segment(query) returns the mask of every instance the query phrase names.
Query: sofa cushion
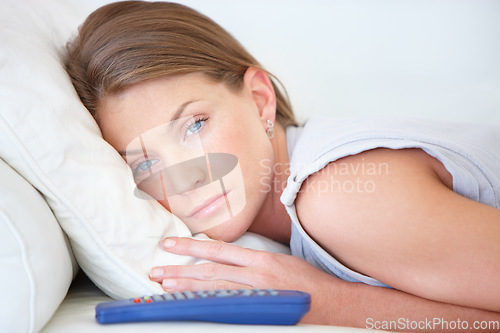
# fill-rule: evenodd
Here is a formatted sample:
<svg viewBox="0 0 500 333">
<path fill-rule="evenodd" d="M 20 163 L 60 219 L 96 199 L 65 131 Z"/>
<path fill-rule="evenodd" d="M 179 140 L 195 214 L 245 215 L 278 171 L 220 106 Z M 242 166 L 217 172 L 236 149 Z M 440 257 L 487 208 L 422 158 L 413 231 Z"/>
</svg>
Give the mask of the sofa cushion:
<svg viewBox="0 0 500 333">
<path fill-rule="evenodd" d="M 2 297 L 0 304 L 0 332 L 38 332 L 50 319 L 64 298 L 77 268 L 67 239 L 41 194 L 37 191 L 24 179 L 0 159 L 0 265 L 1 269 L 0 280 L 0 293 Z"/>
</svg>

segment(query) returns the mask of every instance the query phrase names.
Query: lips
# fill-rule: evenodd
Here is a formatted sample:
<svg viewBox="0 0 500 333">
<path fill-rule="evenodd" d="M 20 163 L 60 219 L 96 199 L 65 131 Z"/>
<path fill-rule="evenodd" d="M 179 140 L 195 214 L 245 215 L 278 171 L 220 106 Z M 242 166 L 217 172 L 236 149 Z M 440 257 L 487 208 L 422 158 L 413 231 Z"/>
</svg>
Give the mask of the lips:
<svg viewBox="0 0 500 333">
<path fill-rule="evenodd" d="M 221 207 L 226 205 L 226 200 L 229 193 L 221 193 L 214 196 L 206 200 L 202 203 L 194 208 L 188 216 L 188 218 L 202 218 L 211 215 Z"/>
</svg>

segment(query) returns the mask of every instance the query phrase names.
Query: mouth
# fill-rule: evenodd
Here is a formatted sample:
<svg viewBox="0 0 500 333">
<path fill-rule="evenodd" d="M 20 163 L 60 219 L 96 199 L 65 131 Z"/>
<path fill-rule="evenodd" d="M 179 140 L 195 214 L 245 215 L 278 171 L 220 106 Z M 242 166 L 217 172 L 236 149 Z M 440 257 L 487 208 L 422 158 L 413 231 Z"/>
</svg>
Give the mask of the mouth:
<svg viewBox="0 0 500 333">
<path fill-rule="evenodd" d="M 227 201 L 227 195 L 231 192 L 224 193 L 218 194 L 206 200 L 202 203 L 194 208 L 189 215 L 188 218 L 193 218 L 197 219 L 209 216 L 223 206 L 225 206 Z"/>
</svg>

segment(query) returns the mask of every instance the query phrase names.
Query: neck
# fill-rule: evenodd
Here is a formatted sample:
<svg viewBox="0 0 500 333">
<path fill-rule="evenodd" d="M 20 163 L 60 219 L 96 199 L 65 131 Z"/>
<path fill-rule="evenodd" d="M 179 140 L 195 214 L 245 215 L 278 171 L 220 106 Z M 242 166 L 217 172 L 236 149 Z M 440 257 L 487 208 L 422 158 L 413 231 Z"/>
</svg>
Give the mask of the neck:
<svg viewBox="0 0 500 333">
<path fill-rule="evenodd" d="M 281 195 L 286 184 L 289 173 L 289 162 L 285 130 L 277 123 L 275 129 L 275 135 L 271 142 L 273 146 L 275 166 L 273 167 L 274 172 L 270 186 L 272 186 L 261 208 L 249 230 L 284 244 L 289 244 L 291 233 L 291 220 L 284 206 L 280 200 Z"/>
</svg>

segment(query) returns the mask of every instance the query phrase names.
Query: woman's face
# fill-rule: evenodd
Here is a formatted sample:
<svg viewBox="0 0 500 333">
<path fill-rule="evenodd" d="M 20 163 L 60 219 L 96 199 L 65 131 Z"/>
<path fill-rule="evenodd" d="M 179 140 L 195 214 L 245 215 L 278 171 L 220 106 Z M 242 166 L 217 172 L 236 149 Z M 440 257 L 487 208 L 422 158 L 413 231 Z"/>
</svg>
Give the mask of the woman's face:
<svg viewBox="0 0 500 333">
<path fill-rule="evenodd" d="M 131 168 L 137 187 L 149 195 L 182 220 L 193 233 L 203 232 L 212 238 L 230 241 L 237 239 L 249 228 L 264 202 L 271 178 L 264 167 L 274 160 L 272 146 L 266 134 L 267 120 L 274 121 L 275 104 L 274 93 L 262 74 L 247 71 L 243 89 L 235 91 L 220 83 L 215 83 L 199 73 L 182 75 L 146 81 L 130 88 L 119 94 L 104 98 L 98 110 L 99 122 L 103 136 L 124 158 Z"/>
</svg>

